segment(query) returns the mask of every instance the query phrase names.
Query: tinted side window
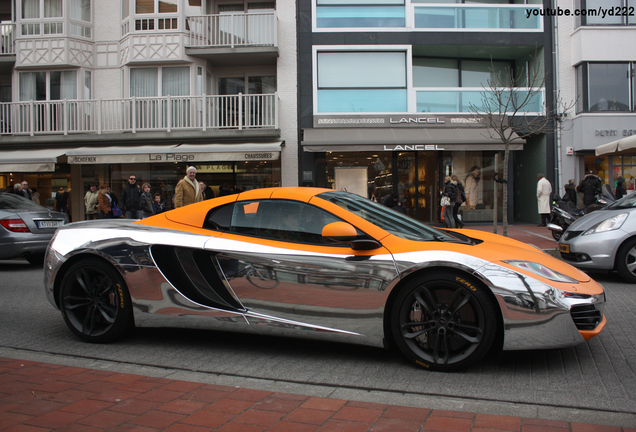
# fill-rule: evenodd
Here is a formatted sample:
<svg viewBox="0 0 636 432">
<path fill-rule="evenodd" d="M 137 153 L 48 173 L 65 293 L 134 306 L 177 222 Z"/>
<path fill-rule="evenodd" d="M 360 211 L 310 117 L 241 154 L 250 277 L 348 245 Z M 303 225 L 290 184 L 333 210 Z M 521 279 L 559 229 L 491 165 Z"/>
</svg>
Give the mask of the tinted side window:
<svg viewBox="0 0 636 432">
<path fill-rule="evenodd" d="M 213 209 L 209 212 L 204 224 L 204 228 L 221 231 L 230 231 L 231 221 L 235 203 L 232 203 L 228 205 Z"/>
<path fill-rule="evenodd" d="M 260 201 L 239 202 L 235 203 L 230 231 L 241 234 L 276 240 L 280 240 L 300 243 L 325 244 L 322 234 L 323 226 L 341 220 L 325 211 L 309 204 L 299 202 L 282 200 L 264 200 Z"/>
</svg>

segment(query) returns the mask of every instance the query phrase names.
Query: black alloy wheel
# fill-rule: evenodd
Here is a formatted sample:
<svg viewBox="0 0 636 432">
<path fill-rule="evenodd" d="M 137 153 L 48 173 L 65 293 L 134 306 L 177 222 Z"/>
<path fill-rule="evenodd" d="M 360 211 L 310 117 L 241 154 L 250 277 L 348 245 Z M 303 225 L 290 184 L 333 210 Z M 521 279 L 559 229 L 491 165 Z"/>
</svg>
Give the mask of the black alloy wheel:
<svg viewBox="0 0 636 432">
<path fill-rule="evenodd" d="M 61 284 L 60 295 L 60 308 L 67 326 L 79 337 L 87 342 L 103 343 L 113 341 L 134 328 L 134 321 L 131 302 L 127 288 L 120 274 L 110 265 L 102 261 L 94 259 L 84 259 L 71 266 L 64 276 Z"/>
<path fill-rule="evenodd" d="M 413 280 L 403 287 L 393 303 L 391 314 L 391 324 L 393 335 L 397 345 L 405 356 L 417 364 L 430 370 L 447 371 L 461 369 L 477 362 L 487 353 L 493 342 L 497 330 L 496 309 L 479 284 L 465 275 L 448 273 L 437 273 Z"/>
</svg>

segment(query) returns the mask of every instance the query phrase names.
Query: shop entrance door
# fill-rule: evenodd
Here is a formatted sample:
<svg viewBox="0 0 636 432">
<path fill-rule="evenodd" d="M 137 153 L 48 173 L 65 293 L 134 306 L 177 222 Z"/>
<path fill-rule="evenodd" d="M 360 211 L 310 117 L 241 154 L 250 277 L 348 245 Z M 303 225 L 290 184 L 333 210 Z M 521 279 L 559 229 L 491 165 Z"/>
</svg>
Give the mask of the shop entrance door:
<svg viewBox="0 0 636 432">
<path fill-rule="evenodd" d="M 432 151 L 426 152 L 418 151 L 420 152 L 405 152 L 397 153 L 393 156 L 397 158 L 397 172 L 398 176 L 397 191 L 407 209 L 407 214 L 412 217 L 424 222 L 438 222 L 435 213 L 437 208 L 436 203 L 436 197 L 439 195 L 435 180 L 437 177 L 437 152 Z"/>
</svg>

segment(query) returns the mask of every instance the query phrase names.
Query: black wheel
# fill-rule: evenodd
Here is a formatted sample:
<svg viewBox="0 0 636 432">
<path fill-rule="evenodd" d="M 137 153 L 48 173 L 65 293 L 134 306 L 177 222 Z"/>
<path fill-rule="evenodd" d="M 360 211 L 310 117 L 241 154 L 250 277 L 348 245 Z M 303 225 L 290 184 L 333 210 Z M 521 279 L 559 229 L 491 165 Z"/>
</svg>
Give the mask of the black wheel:
<svg viewBox="0 0 636 432">
<path fill-rule="evenodd" d="M 560 232 L 555 231 L 551 231 L 553 238 L 557 241 L 559 241 L 562 236 L 562 233 Z"/>
<path fill-rule="evenodd" d="M 413 280 L 403 287 L 397 296 L 391 310 L 391 328 L 397 345 L 405 356 L 417 364 L 430 370 L 445 371 L 457 370 L 479 361 L 490 349 L 496 334 L 496 311 L 492 303 L 479 286 L 466 276 L 448 273 L 432 274 Z"/>
<path fill-rule="evenodd" d="M 44 253 L 38 253 L 36 254 L 31 254 L 25 257 L 25 258 L 30 264 L 35 265 L 43 265 L 45 256 Z"/>
<path fill-rule="evenodd" d="M 63 277 L 60 292 L 60 307 L 66 323 L 71 330 L 80 338 L 89 342 L 101 343 L 113 341 L 134 328 L 134 321 L 130 297 L 126 286 L 121 276 L 113 267 L 106 263 L 95 259 L 86 259 L 73 264 Z"/>
<path fill-rule="evenodd" d="M 636 283 L 636 237 L 627 241 L 618 249 L 616 257 L 616 269 L 624 280 L 630 283 Z"/>
</svg>

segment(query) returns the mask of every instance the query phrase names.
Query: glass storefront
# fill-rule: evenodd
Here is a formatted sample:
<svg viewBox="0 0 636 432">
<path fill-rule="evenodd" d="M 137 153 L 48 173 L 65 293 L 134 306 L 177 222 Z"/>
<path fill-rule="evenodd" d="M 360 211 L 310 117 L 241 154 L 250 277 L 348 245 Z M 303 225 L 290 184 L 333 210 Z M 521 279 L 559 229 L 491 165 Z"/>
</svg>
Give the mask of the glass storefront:
<svg viewBox="0 0 636 432">
<path fill-rule="evenodd" d="M 324 160 L 326 167 L 326 185 L 318 185 L 340 190 L 347 190 L 380 202 L 388 194 L 397 193 L 406 209 L 409 216 L 427 222 L 438 222 L 440 218 L 439 193 L 444 187 L 443 182 L 446 175 L 456 175 L 465 187 L 467 200 L 460 208 L 459 213 L 465 222 L 484 222 L 493 221 L 495 156 L 495 151 L 455 151 L 451 152 L 433 151 L 389 152 L 336 152 L 326 152 Z M 501 220 L 503 195 L 501 186 L 497 189 L 498 199 L 498 220 Z M 500 152 L 499 160 L 503 161 L 503 152 Z"/>
<path fill-rule="evenodd" d="M 50 209 L 54 209 L 55 198 L 56 194 L 61 186 L 70 192 L 71 188 L 71 183 L 70 166 L 66 164 L 60 164 L 56 166 L 56 171 L 51 173 L 22 173 L 18 172 L 12 173 L 4 173 L 0 174 L 0 190 L 4 190 L 7 192 L 13 192 L 15 184 L 23 181 L 27 181 L 31 190 L 35 189 L 39 194 L 39 204 L 45 206 Z"/>
</svg>

